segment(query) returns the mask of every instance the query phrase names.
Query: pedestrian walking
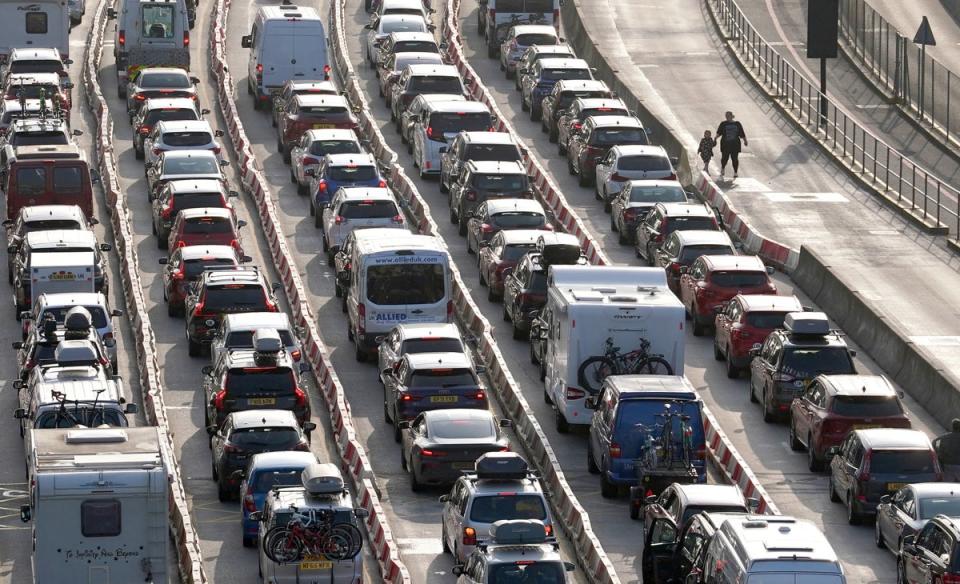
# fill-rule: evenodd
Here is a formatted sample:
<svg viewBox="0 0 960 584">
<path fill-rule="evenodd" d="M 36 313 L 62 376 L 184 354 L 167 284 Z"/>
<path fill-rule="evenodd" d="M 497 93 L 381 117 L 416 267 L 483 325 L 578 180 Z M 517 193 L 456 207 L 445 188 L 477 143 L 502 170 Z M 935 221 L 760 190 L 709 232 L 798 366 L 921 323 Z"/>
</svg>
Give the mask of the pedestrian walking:
<svg viewBox="0 0 960 584">
<path fill-rule="evenodd" d="M 743 128 L 742 124 L 734 119 L 734 115 L 730 110 L 725 113 L 725 120 L 719 124 L 716 135 L 720 142 L 721 156 L 721 171 L 720 176 L 723 177 L 725 173 L 725 168 L 728 160 L 732 161 L 734 178 L 738 177 L 739 163 L 739 154 L 741 150 L 741 139 L 744 147 L 748 145 L 748 141 Z"/>
<path fill-rule="evenodd" d="M 951 431 L 938 437 L 932 442 L 944 473 L 944 480 L 950 482 L 960 482 L 960 419 L 954 418 L 951 423 Z"/>
<path fill-rule="evenodd" d="M 698 150 L 699 155 L 704 164 L 703 170 L 708 171 L 709 164 L 714 155 L 713 153 L 713 149 L 716 145 L 716 140 L 712 136 L 710 130 L 705 130 L 703 136 L 703 137 L 699 143 Z"/>
</svg>

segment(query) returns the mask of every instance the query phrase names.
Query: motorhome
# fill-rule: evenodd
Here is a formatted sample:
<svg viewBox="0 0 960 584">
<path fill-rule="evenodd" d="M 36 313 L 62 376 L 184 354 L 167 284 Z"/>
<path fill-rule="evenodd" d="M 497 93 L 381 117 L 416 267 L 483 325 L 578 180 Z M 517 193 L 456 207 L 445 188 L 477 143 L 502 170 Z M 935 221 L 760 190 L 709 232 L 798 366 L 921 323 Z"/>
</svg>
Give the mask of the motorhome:
<svg viewBox="0 0 960 584">
<path fill-rule="evenodd" d="M 71 583 L 136 582 L 167 583 L 169 525 L 168 514 L 168 473 L 161 450 L 159 430 L 155 427 L 134 428 L 72 429 L 51 429 L 31 430 L 33 447 L 30 456 L 30 503 L 20 508 L 21 520 L 32 523 L 32 567 L 34 583 Z"/>
<path fill-rule="evenodd" d="M 657 268 L 552 265 L 548 277 L 547 301 L 541 316 L 547 326 L 540 334 L 545 335 L 545 396 L 555 406 L 557 431 L 568 432 L 570 425 L 590 425 L 592 412 L 585 404 L 585 398 L 601 388 L 602 379 L 582 379 L 581 367 L 590 357 L 605 356 L 620 364 L 616 356 L 645 349 L 648 355 L 658 355 L 671 367 L 651 372 L 672 375 L 682 375 L 684 360 L 684 307 L 667 287 L 665 272 Z M 606 373 L 634 373 L 631 369 Z M 633 359 L 628 359 L 627 365 L 633 365 Z"/>
<path fill-rule="evenodd" d="M 0 2 L 0 57 L 0 63 L 7 63 L 14 48 L 33 49 L 53 48 L 58 50 L 61 57 L 67 60 L 69 53 L 69 42 L 70 20 L 68 3 L 64 0 L 20 0 Z"/>
</svg>

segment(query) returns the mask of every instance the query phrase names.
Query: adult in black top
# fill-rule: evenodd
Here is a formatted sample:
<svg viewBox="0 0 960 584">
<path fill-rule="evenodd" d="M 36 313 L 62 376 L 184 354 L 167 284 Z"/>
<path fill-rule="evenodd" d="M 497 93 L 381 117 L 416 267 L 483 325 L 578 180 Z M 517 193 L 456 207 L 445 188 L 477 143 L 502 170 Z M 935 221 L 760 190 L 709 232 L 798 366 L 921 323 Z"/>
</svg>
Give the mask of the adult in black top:
<svg viewBox="0 0 960 584">
<path fill-rule="evenodd" d="M 945 480 L 950 482 L 957 481 L 960 476 L 960 419 L 953 419 L 951 425 L 951 431 L 937 438 L 932 442 L 945 475 Z"/>
<path fill-rule="evenodd" d="M 728 160 L 732 160 L 732 163 L 735 179 L 738 175 L 739 163 L 739 155 L 741 148 L 741 139 L 744 146 L 748 145 L 748 141 L 745 134 L 742 124 L 734 119 L 734 115 L 731 111 L 725 112 L 725 120 L 719 124 L 715 137 L 719 140 L 721 152 L 721 177 L 723 177 Z"/>
</svg>

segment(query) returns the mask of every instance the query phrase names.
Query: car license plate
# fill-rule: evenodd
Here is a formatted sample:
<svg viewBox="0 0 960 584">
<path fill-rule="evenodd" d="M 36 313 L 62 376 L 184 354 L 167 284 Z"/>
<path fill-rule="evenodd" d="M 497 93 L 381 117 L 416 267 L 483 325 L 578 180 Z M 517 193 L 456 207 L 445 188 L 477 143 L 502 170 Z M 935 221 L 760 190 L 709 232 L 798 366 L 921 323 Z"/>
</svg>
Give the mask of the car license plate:
<svg viewBox="0 0 960 584">
<path fill-rule="evenodd" d="M 435 403 L 456 403 L 458 400 L 458 396 L 431 396 L 430 402 Z"/>
<path fill-rule="evenodd" d="M 854 426 L 853 424 L 853 429 L 857 430 L 858 429 L 867 429 L 878 428 L 882 427 L 878 424 L 855 424 Z"/>
<path fill-rule="evenodd" d="M 454 469 L 459 470 L 472 470 L 476 467 L 474 462 L 456 462 L 452 464 Z"/>
<path fill-rule="evenodd" d="M 333 561 L 323 560 L 303 560 L 300 564 L 300 570 L 316 570 L 331 569 L 333 565 Z"/>
<path fill-rule="evenodd" d="M 49 280 L 54 281 L 72 281 L 76 279 L 76 274 L 72 272 L 61 271 L 50 274 Z"/>
<path fill-rule="evenodd" d="M 899 482 L 896 482 L 892 483 L 887 483 L 886 485 L 886 489 L 891 492 L 896 491 L 900 489 L 906 485 L 908 483 Z"/>
<path fill-rule="evenodd" d="M 335 128 L 335 124 L 313 124 L 313 128 L 316 129 L 330 129 Z"/>
<path fill-rule="evenodd" d="M 247 400 L 248 405 L 262 406 L 267 405 L 276 405 L 276 398 L 252 398 Z"/>
</svg>

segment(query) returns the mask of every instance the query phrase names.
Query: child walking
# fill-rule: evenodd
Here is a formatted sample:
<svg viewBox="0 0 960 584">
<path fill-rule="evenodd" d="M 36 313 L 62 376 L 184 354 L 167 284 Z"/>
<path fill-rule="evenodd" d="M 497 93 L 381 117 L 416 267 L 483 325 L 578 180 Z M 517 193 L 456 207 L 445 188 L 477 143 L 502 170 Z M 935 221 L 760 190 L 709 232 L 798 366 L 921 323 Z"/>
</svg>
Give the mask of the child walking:
<svg viewBox="0 0 960 584">
<path fill-rule="evenodd" d="M 703 137 L 700 142 L 698 148 L 698 152 L 704 164 L 703 169 L 704 171 L 708 171 L 709 163 L 713 156 L 713 149 L 716 145 L 716 140 L 713 138 L 710 130 L 705 130 Z"/>
</svg>

